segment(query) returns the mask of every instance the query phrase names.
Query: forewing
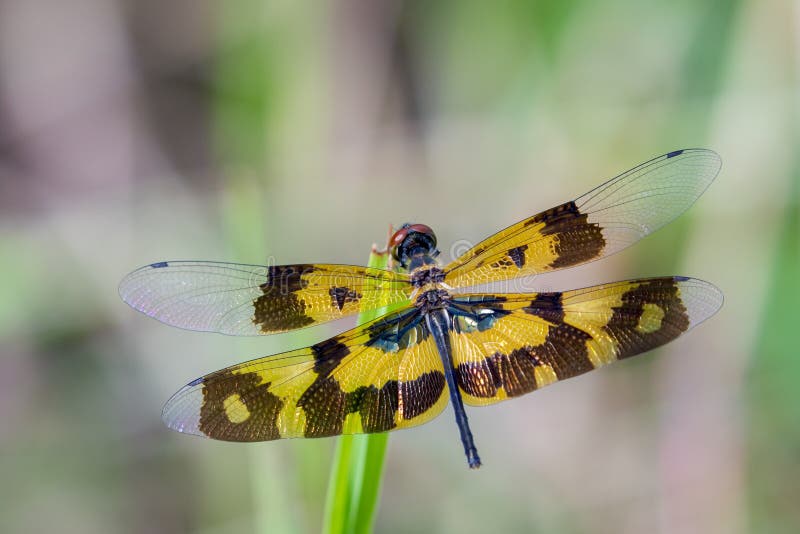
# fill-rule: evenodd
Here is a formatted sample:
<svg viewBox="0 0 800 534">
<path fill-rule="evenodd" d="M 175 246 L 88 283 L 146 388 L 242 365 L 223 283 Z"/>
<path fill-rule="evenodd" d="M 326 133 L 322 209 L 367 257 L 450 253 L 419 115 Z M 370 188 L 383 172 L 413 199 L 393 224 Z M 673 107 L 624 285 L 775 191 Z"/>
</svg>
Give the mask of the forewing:
<svg viewBox="0 0 800 534">
<path fill-rule="evenodd" d="M 681 277 L 667 277 L 625 281 L 565 292 L 501 295 L 477 294 L 460 296 L 453 301 L 456 317 L 451 335 L 456 376 L 466 404 L 485 405 L 524 394 L 554 382 L 581 374 L 618 360 L 639 354 L 672 341 L 712 315 L 720 308 L 723 300 L 721 292 L 713 285 L 700 280 Z"/>
<path fill-rule="evenodd" d="M 295 437 L 319 437 L 347 434 L 382 432 L 419 425 L 437 416 L 447 404 L 443 368 L 434 343 L 416 309 L 408 308 L 371 322 L 313 346 L 251 361 L 209 374 L 190 383 L 174 395 L 165 405 L 162 416 L 168 427 L 178 431 L 226 441 L 262 441 Z"/>
<path fill-rule="evenodd" d="M 445 282 L 454 287 L 466 287 L 570 267 L 598 259 L 623 249 L 669 222 L 688 209 L 713 181 L 721 166 L 720 158 L 715 152 L 703 149 L 687 149 L 668 153 L 635 167 L 574 200 L 538 214 L 511 226 L 481 242 L 445 267 Z"/>
<path fill-rule="evenodd" d="M 407 301 L 412 288 L 405 275 L 379 269 L 346 265 L 308 264 L 265 266 L 215 262 L 185 261 L 153 263 L 128 274 L 119 286 L 120 295 L 131 307 L 166 324 L 192 330 L 210 331 L 233 335 L 250 335 L 269 334 L 293 330 L 337 319 L 363 311 L 381 308 Z"/>
</svg>

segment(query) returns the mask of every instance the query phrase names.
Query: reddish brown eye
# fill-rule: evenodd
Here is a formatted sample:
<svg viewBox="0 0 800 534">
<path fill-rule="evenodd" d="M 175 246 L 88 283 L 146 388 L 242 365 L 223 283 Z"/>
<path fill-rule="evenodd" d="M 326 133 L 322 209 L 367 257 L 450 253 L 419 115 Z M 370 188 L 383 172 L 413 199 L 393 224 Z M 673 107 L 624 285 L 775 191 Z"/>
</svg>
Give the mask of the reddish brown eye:
<svg viewBox="0 0 800 534">
<path fill-rule="evenodd" d="M 415 232 L 429 236 L 435 239 L 435 235 L 433 231 L 429 226 L 422 224 L 412 224 L 407 227 L 408 232 Z"/>
<path fill-rule="evenodd" d="M 401 244 L 405 240 L 407 236 L 409 231 L 409 227 L 404 226 L 394 233 L 390 239 L 388 244 L 389 248 L 393 250 Z"/>
<path fill-rule="evenodd" d="M 435 253 L 436 237 L 433 231 L 429 226 L 422 224 L 412 224 L 406 223 L 390 238 L 389 243 L 390 252 L 395 260 L 399 261 L 402 266 L 405 266 L 410 254 L 413 254 L 415 250 L 419 253 L 421 251 L 431 254 Z"/>
</svg>

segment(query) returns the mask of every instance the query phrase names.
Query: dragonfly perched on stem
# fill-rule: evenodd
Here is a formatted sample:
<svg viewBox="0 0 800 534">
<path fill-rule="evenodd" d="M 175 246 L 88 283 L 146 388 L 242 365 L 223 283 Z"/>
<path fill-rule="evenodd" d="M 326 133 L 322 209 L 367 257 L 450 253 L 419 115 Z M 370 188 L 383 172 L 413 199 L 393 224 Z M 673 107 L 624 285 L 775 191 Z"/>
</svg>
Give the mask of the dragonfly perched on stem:
<svg viewBox="0 0 800 534">
<path fill-rule="evenodd" d="M 167 324 L 188 329 L 236 335 L 274 334 L 311 326 L 369 310 L 391 307 L 392 312 L 314 345 L 238 364 L 191 381 L 168 401 L 161 414 L 167 426 L 177 431 L 223 440 L 244 442 L 382 432 L 411 427 L 430 421 L 451 401 L 469 467 L 481 466 L 464 405 L 483 406 L 512 398 L 668 343 L 714 314 L 722 306 L 722 293 L 709 282 L 677 276 L 622 281 L 562 292 L 516 293 L 474 293 L 465 288 L 581 265 L 620 251 L 674 219 L 692 205 L 716 177 L 722 164 L 717 153 L 703 149 L 684 149 L 662 155 L 621 174 L 580 197 L 520 221 L 481 242 L 447 265 L 439 264 L 435 232 L 424 224 L 404 224 L 389 240 L 395 270 L 326 264 L 264 266 L 200 261 L 161 261 L 131 272 L 120 284 L 120 295 L 132 307 Z"/>
</svg>

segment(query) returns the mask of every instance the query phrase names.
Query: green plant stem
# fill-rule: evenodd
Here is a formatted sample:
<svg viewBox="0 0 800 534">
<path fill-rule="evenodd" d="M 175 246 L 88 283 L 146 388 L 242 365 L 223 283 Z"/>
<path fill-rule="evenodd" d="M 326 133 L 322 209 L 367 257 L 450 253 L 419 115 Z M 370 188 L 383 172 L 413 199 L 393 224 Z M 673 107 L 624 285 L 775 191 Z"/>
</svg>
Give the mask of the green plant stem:
<svg viewBox="0 0 800 534">
<path fill-rule="evenodd" d="M 323 533 L 330 534 L 371 532 L 381 486 L 383 466 L 388 439 L 388 432 L 379 434 L 345 435 L 338 437 L 328 489 L 323 526 Z M 384 252 L 378 252 L 373 248 L 367 266 L 382 269 L 387 267 L 388 255 Z M 358 319 L 359 324 L 369 321 L 383 314 L 386 309 L 378 309 L 360 313 Z"/>
</svg>

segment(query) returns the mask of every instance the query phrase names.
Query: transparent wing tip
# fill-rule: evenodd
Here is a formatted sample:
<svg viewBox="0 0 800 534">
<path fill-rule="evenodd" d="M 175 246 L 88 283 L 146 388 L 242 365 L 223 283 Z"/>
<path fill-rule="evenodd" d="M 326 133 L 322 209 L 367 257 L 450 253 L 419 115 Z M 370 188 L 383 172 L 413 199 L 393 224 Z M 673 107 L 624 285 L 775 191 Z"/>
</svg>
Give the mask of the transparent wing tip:
<svg viewBox="0 0 800 534">
<path fill-rule="evenodd" d="M 687 165 L 691 165 L 695 167 L 700 176 L 707 177 L 699 182 L 709 184 L 715 179 L 722 167 L 722 160 L 720 155 L 713 150 L 704 148 L 689 148 L 672 151 L 662 156 L 665 160 L 672 160 L 676 158 L 680 160 Z"/>
<path fill-rule="evenodd" d="M 202 377 L 194 380 L 182 388 L 171 397 L 165 404 L 162 410 L 162 419 L 166 426 L 171 429 L 181 433 L 203 436 L 205 435 L 199 430 L 200 418 L 200 409 L 202 405 L 203 398 L 202 391 Z"/>
<path fill-rule="evenodd" d="M 146 280 L 149 273 L 158 269 L 162 269 L 170 266 L 170 263 L 166 261 L 160 261 L 143 266 L 127 274 L 121 281 L 118 287 L 118 292 L 121 299 L 127 304 L 138 311 L 150 315 L 143 304 L 142 300 L 147 292 Z"/>
<path fill-rule="evenodd" d="M 721 290 L 711 283 L 698 279 L 686 277 L 675 277 L 679 290 L 681 299 L 687 310 L 690 322 L 690 329 L 703 322 L 718 312 L 721 308 L 724 302 L 724 296 Z"/>
</svg>

